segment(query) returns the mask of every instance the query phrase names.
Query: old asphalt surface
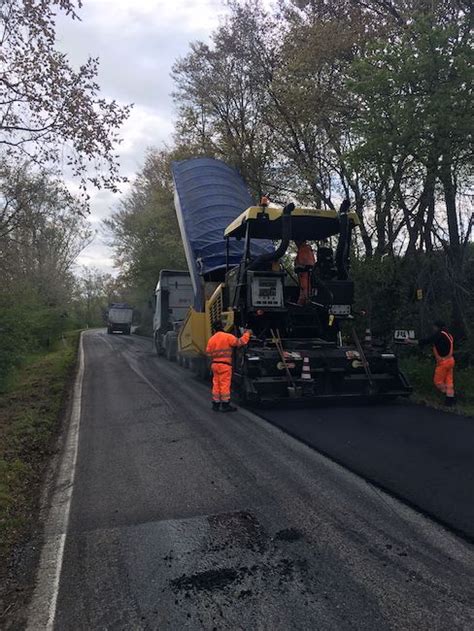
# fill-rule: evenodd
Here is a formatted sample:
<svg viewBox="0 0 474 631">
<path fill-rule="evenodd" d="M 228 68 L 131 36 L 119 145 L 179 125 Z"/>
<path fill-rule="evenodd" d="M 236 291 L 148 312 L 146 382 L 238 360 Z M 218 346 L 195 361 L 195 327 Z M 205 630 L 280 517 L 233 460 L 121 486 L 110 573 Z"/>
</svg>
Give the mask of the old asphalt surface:
<svg viewBox="0 0 474 631">
<path fill-rule="evenodd" d="M 474 629 L 474 552 L 470 543 L 373 484 L 379 475 L 380 484 L 453 525 L 472 534 L 472 480 L 472 436 L 459 418 L 409 406 L 295 411 L 290 428 L 282 410 L 271 411 L 272 421 L 297 434 L 313 423 L 302 438 L 308 442 L 320 441 L 320 448 L 369 478 L 360 477 L 270 423 L 246 412 L 224 415 L 210 412 L 207 388 L 185 370 L 154 356 L 150 340 L 92 331 L 84 335 L 85 367 L 77 464 L 54 615 L 55 630 L 128 629 L 282 629 L 372 629 Z M 422 442 L 433 426 L 441 435 L 432 454 L 427 452 Z M 431 479 L 425 471 L 424 457 L 430 472 L 440 468 Z"/>
</svg>

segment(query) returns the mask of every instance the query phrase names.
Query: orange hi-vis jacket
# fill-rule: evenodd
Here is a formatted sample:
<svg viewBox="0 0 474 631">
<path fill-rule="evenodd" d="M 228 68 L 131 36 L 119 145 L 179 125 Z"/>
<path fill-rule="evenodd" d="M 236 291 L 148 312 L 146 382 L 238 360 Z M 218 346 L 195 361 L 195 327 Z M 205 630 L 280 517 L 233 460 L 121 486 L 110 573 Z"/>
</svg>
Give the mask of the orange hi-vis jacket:
<svg viewBox="0 0 474 631">
<path fill-rule="evenodd" d="M 435 387 L 449 398 L 454 398 L 455 394 L 454 385 L 454 368 L 455 364 L 454 353 L 454 339 L 451 334 L 441 329 L 441 334 L 446 337 L 449 343 L 449 349 L 448 354 L 444 356 L 440 355 L 435 344 L 433 346 L 433 351 L 436 361 L 436 366 L 433 380 Z"/>
<path fill-rule="evenodd" d="M 445 330 L 441 330 L 440 333 L 448 339 L 449 343 L 449 353 L 445 356 L 441 356 L 438 352 L 436 345 L 433 345 L 432 349 L 436 362 L 439 363 L 444 360 L 453 358 L 454 346 L 454 339 L 452 335 Z"/>
<path fill-rule="evenodd" d="M 309 244 L 305 243 L 298 247 L 297 254 L 295 261 L 295 268 L 313 267 L 315 264 L 315 256 L 313 250 Z"/>
<path fill-rule="evenodd" d="M 212 363 L 226 364 L 230 366 L 232 365 L 232 348 L 246 345 L 250 339 L 250 331 L 245 331 L 240 339 L 231 334 L 221 331 L 217 331 L 209 340 L 206 349 L 206 353 L 210 358 Z"/>
</svg>

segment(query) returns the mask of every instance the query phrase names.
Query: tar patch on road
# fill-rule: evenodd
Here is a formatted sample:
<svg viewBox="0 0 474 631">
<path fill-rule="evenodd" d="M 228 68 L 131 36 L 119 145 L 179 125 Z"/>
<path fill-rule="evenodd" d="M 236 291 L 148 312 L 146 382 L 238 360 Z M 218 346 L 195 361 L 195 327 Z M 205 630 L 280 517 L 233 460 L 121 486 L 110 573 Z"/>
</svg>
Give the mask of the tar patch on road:
<svg viewBox="0 0 474 631">
<path fill-rule="evenodd" d="M 192 590 L 201 591 L 201 590 L 212 591 L 223 589 L 238 579 L 239 574 L 235 569 L 227 568 L 204 571 L 189 576 L 183 575 L 176 579 L 171 581 L 170 585 L 175 592 Z"/>
<path fill-rule="evenodd" d="M 297 541 L 303 538 L 303 534 L 298 530 L 294 528 L 287 528 L 289 529 L 284 529 L 277 532 L 275 536 L 275 540 L 279 540 L 283 541 L 292 542 Z"/>
<path fill-rule="evenodd" d="M 169 587 L 179 598 L 180 594 L 188 602 L 191 597 L 202 598 L 204 594 L 231 593 L 240 600 L 263 593 L 271 585 L 274 590 L 284 590 L 292 584 L 301 592 L 305 592 L 304 584 L 308 566 L 307 560 L 294 551 L 289 555 L 286 543 L 293 543 L 303 539 L 303 533 L 295 528 L 282 529 L 271 536 L 253 514 L 247 511 L 240 511 L 210 516 L 207 519 L 210 529 L 206 547 L 201 558 L 204 563 L 234 559 L 251 561 L 247 564 L 234 564 L 188 573 L 184 573 L 169 581 Z M 171 550 L 165 558 L 172 563 L 176 558 Z"/>
<path fill-rule="evenodd" d="M 222 541 L 221 546 L 239 546 L 262 553 L 266 549 L 269 538 L 266 532 L 256 518 L 250 513 L 246 511 L 238 511 L 240 512 L 222 514 L 209 517 L 208 522 L 218 539 Z"/>
</svg>

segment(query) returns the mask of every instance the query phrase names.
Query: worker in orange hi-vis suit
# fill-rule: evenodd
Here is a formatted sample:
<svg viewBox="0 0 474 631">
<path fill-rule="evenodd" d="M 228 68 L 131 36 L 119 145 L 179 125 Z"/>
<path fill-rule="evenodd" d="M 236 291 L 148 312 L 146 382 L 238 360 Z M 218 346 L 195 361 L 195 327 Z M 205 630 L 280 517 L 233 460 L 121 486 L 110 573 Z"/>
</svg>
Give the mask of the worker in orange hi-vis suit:
<svg viewBox="0 0 474 631">
<path fill-rule="evenodd" d="M 311 291 L 311 273 L 316 261 L 314 253 L 310 245 L 305 241 L 295 241 L 297 248 L 297 255 L 295 261 L 295 270 L 298 274 L 298 279 L 300 288 L 300 292 L 298 300 L 298 305 L 304 305 L 309 299 Z"/>
<path fill-rule="evenodd" d="M 231 392 L 232 370 L 232 349 L 241 346 L 245 345 L 250 341 L 251 332 L 246 330 L 240 338 L 228 333 L 224 332 L 221 322 L 217 322 L 213 326 L 214 333 L 208 342 L 206 352 L 211 360 L 211 368 L 213 377 L 212 388 L 212 409 L 215 411 L 232 412 L 238 409 L 230 404 Z"/>
<path fill-rule="evenodd" d="M 417 342 L 407 342 L 410 343 L 417 343 L 421 346 L 432 344 L 432 348 L 436 363 L 433 381 L 436 388 L 445 395 L 445 405 L 450 406 L 455 405 L 454 376 L 454 368 L 455 364 L 454 353 L 454 338 L 447 330 L 443 322 L 439 321 L 435 321 L 433 325 L 433 334 L 427 338 L 421 339 Z"/>
</svg>

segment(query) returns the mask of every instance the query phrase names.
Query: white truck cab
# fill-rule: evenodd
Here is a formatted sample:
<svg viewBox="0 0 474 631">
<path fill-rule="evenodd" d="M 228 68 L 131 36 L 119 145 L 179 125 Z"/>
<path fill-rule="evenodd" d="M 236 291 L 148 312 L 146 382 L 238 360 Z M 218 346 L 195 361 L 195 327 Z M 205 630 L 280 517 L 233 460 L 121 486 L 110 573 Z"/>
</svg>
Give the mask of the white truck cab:
<svg viewBox="0 0 474 631">
<path fill-rule="evenodd" d="M 154 340 L 156 351 L 159 355 L 164 355 L 171 360 L 176 359 L 177 345 L 177 330 L 184 319 L 193 301 L 194 294 L 190 275 L 187 271 L 161 270 L 155 293 L 155 308 L 153 322 Z"/>
</svg>

